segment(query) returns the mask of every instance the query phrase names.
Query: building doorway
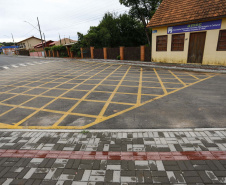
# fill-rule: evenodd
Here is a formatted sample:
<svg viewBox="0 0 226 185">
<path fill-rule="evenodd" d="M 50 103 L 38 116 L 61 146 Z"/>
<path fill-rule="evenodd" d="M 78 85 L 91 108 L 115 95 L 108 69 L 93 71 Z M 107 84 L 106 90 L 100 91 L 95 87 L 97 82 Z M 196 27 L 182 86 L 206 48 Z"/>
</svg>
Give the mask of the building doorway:
<svg viewBox="0 0 226 185">
<path fill-rule="evenodd" d="M 197 33 L 191 33 L 190 36 L 189 48 L 188 55 L 188 63 L 197 63 L 202 64 L 204 51 L 206 36 L 206 32 L 199 32 Z"/>
</svg>

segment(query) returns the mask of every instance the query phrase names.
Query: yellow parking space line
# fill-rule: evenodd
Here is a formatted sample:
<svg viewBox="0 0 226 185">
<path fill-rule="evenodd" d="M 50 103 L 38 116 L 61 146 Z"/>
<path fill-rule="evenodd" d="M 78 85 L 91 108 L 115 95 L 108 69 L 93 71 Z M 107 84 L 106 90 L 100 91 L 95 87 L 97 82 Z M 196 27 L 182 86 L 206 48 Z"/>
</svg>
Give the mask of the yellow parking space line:
<svg viewBox="0 0 226 185">
<path fill-rule="evenodd" d="M 111 104 L 127 105 L 132 106 L 137 105 L 133 103 L 119 102 L 113 102 L 112 100 Z"/>
<path fill-rule="evenodd" d="M 41 111 L 46 107 L 55 101 L 60 97 L 64 95 L 70 91 L 73 89 L 71 89 L 67 91 L 62 94 L 56 98 L 46 104 L 38 110 L 28 116 L 16 124 L 14 125 L 17 126 L 21 124 L 27 120 L 40 111 Z M 90 72 L 96 69 L 97 68 L 98 68 L 101 66 L 97 67 L 89 71 L 85 72 L 85 74 Z M 109 66 L 104 69 L 104 70 L 110 67 L 112 66 Z M 83 80 L 83 82 L 81 84 L 85 82 Z M 77 86 L 80 85 L 79 83 Z M 95 73 L 94 77 L 96 75 Z M 74 89 L 76 87 L 75 85 Z M 82 73 L 81 75 L 83 75 Z"/>
<path fill-rule="evenodd" d="M 167 91 L 162 81 L 155 68 L 153 68 L 154 71 L 159 81 L 159 83 L 160 83 L 162 88 L 164 92 L 164 94 L 167 94 Z"/>
<path fill-rule="evenodd" d="M 104 114 L 106 111 L 111 102 L 119 88 L 126 76 L 131 68 L 131 66 L 130 66 L 124 75 L 121 79 L 120 81 L 114 90 L 111 95 L 106 102 L 104 106 L 100 112 L 97 119 L 95 120 L 97 121 L 102 119 Z"/>
<path fill-rule="evenodd" d="M 112 74 L 119 69 L 122 65 L 121 65 L 117 68 L 107 76 L 97 85 L 90 90 L 87 94 L 82 97 L 83 98 L 79 100 L 68 112 L 68 113 L 63 115 L 53 126 L 57 126 L 65 119 L 68 114 L 69 113 L 73 111 L 80 103 L 90 95 L 93 91 L 94 90 L 108 78 Z"/>
<path fill-rule="evenodd" d="M 174 93 L 191 86 L 206 80 L 211 78 L 214 76 L 210 76 L 206 78 L 195 82 L 188 86 L 185 86 L 176 90 L 172 91 L 168 93 L 157 97 L 145 102 L 138 106 L 139 105 L 136 105 L 127 109 L 126 109 L 122 111 L 109 116 L 102 119 L 101 122 L 105 121 L 115 117 L 132 110 L 136 108 L 140 107 L 148 103 L 150 103 L 161 98 L 169 95 Z M 68 129 L 86 129 L 93 126 L 98 124 L 99 122 L 100 124 L 100 121 L 93 121 L 95 122 L 86 125 L 82 127 L 71 127 Z"/>
<path fill-rule="evenodd" d="M 9 128 L 13 126 L 13 125 L 6 124 L 4 123 L 0 123 L 0 128 Z"/>
<path fill-rule="evenodd" d="M 180 78 L 175 75 L 172 71 L 168 70 L 177 80 L 178 78 L 178 82 L 179 81 L 185 86 L 187 86 Z"/>
<path fill-rule="evenodd" d="M 143 72 L 143 68 L 140 68 L 140 78 L 138 92 L 137 100 L 137 104 L 140 105 L 141 104 L 141 100 L 142 88 L 142 82 Z"/>
<path fill-rule="evenodd" d="M 41 86 L 51 82 L 50 80 L 50 82 L 46 82 L 38 86 L 30 88 L 29 90 L 25 91 L 22 93 L 18 93 L 18 94 L 14 96 L 9 98 L 2 101 L 0 101 L 1 102 L 3 102 L 11 99 L 18 96 L 18 95 L 22 95 L 22 94 L 34 89 Z M 53 88 L 49 88 L 50 90 L 55 88 L 59 86 L 64 84 L 65 83 L 67 82 L 64 82 L 62 83 L 57 86 Z M 58 78 L 59 79 L 63 78 L 69 75 L 65 75 L 65 76 Z M 49 91 L 49 90 L 42 93 L 43 94 Z M 76 72 L 78 72 L 82 70 L 82 69 L 78 71 Z M 76 73 L 74 72 L 72 73 L 70 74 L 72 74 Z M 42 79 L 46 79 L 48 78 L 44 78 Z M 55 75 L 50 75 L 53 76 Z M 38 82 L 41 80 L 37 81 Z M 89 68 L 88 66 L 87 68 Z M 31 83 L 33 83 L 32 81 Z M 9 91 L 11 91 L 10 89 Z M 38 95 L 37 96 L 38 98 Z"/>
</svg>

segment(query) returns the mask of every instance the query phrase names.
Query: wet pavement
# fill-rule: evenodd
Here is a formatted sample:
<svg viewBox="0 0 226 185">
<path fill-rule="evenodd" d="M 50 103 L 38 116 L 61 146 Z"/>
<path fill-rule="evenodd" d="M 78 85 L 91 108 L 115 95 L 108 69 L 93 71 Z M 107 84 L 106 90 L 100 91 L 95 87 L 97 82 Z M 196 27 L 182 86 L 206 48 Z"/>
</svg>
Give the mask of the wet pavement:
<svg viewBox="0 0 226 185">
<path fill-rule="evenodd" d="M 116 128 L 120 129 L 161 128 L 225 128 L 226 111 L 225 104 L 226 99 L 225 94 L 226 87 L 225 82 L 226 74 L 172 70 L 143 67 L 115 64 L 97 63 L 99 62 L 92 63 L 83 61 L 67 62 L 53 62 L 37 65 L 21 67 L 15 69 L 3 70 L 0 74 L 0 128 L 22 129 L 26 128 L 31 129 L 111 129 Z"/>
</svg>

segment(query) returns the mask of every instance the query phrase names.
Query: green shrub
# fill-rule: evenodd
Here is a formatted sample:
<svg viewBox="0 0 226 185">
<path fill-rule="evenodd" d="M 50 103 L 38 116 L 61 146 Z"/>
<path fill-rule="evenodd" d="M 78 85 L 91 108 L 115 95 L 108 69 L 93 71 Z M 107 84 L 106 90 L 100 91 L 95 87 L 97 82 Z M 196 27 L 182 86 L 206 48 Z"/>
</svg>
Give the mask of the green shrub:
<svg viewBox="0 0 226 185">
<path fill-rule="evenodd" d="M 120 60 L 121 58 L 120 54 L 118 57 L 117 55 L 117 60 Z"/>
<path fill-rule="evenodd" d="M 78 43 L 74 43 L 76 44 L 72 45 L 71 50 L 70 48 L 71 52 L 73 52 L 77 57 L 81 57 L 81 53 L 80 46 Z"/>
<path fill-rule="evenodd" d="M 50 47 L 46 47 L 44 48 L 47 53 L 48 51 L 52 49 Z"/>
<path fill-rule="evenodd" d="M 66 51 L 66 46 L 60 45 L 59 46 L 55 46 L 51 47 L 51 50 L 54 51 L 58 51 L 63 52 L 61 51 Z"/>
</svg>

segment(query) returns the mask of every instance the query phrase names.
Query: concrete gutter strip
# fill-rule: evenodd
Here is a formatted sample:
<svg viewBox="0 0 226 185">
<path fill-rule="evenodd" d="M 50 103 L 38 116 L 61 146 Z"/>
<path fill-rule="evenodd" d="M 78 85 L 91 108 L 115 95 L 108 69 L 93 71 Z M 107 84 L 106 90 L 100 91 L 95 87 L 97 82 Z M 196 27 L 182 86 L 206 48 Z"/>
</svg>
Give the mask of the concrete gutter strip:
<svg viewBox="0 0 226 185">
<path fill-rule="evenodd" d="M 210 69 L 205 69 L 199 68 L 199 66 L 194 66 L 193 64 L 192 68 L 188 66 L 189 67 L 177 66 L 163 66 L 154 64 L 150 64 L 154 62 L 144 62 L 136 61 L 130 62 L 132 61 L 127 61 L 117 62 L 113 60 L 98 60 L 92 59 L 94 60 L 86 59 L 76 59 L 79 61 L 94 62 L 98 62 L 112 64 L 120 64 L 125 65 L 138 66 L 145 67 L 158 68 L 167 69 L 182 70 L 198 72 L 202 72 L 217 73 L 225 73 L 226 75 L 226 67 L 216 66 L 208 66 Z M 210 68 L 215 68 L 217 67 L 220 69 L 212 69 Z M 73 61 L 72 59 L 71 61 Z"/>
<path fill-rule="evenodd" d="M 140 133 L 147 132 L 195 132 L 212 131 L 226 131 L 226 128 L 197 128 L 193 129 L 187 128 L 189 129 L 122 129 L 118 130 L 116 129 L 111 129 L 105 130 L 107 129 L 101 130 L 102 129 L 94 130 L 88 130 L 90 129 L 84 130 L 93 133 L 107 132 L 108 133 L 132 133 L 137 132 L 135 133 L 142 132 Z M 82 130 L 45 130 L 26 129 L 0 129 L 0 132 L 54 132 L 58 133 L 61 132 L 76 133 L 80 133 Z"/>
</svg>

